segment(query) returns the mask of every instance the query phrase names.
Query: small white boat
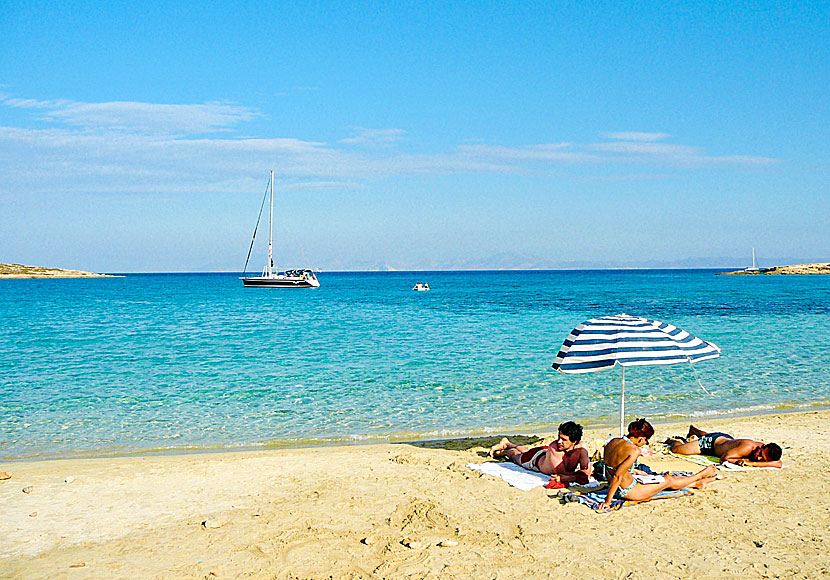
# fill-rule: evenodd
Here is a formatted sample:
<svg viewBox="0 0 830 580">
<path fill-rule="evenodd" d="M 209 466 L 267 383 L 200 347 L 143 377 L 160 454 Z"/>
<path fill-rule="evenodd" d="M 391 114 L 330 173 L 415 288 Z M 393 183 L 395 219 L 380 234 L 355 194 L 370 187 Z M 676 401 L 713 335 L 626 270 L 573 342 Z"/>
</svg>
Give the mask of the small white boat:
<svg viewBox="0 0 830 580">
<path fill-rule="evenodd" d="M 413 288 L 414 291 L 429 291 L 430 289 L 428 283 L 423 282 L 425 283 L 417 282 Z"/>
<path fill-rule="evenodd" d="M 299 288 L 319 288 L 320 283 L 312 269 L 292 269 L 281 273 L 274 267 L 273 254 L 273 212 L 274 190 L 274 172 L 271 170 L 269 184 L 270 194 L 268 261 L 260 276 L 241 277 L 245 287 Z M 255 240 L 257 228 L 255 228 L 253 237 L 248 255 L 248 260 Z M 247 258 L 243 274 L 247 269 L 248 261 Z"/>
</svg>

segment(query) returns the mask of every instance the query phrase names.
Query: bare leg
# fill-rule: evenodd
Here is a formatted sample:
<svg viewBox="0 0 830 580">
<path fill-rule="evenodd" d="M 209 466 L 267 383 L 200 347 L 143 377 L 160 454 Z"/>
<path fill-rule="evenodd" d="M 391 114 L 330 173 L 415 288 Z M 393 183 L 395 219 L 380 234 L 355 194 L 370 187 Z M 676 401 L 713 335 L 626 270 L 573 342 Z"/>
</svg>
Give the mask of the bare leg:
<svg viewBox="0 0 830 580">
<path fill-rule="evenodd" d="M 519 456 L 530 448 L 526 446 L 520 446 L 512 443 L 505 437 L 496 445 L 490 448 L 490 455 L 494 458 L 499 458 L 506 457 L 512 460 L 514 457 Z"/>
<path fill-rule="evenodd" d="M 691 487 L 702 489 L 711 481 L 716 477 L 716 467 L 710 466 L 691 476 L 679 476 L 667 475 L 664 482 L 655 484 L 638 484 L 626 494 L 626 499 L 637 501 L 649 499 L 661 491 L 668 489 L 675 490 Z"/>
<path fill-rule="evenodd" d="M 683 455 L 693 455 L 700 454 L 700 446 L 698 440 L 694 440 L 684 443 L 678 440 L 669 441 L 670 450 L 675 453 Z"/>
<path fill-rule="evenodd" d="M 708 433 L 691 425 L 690 424 L 689 430 L 687 434 L 687 439 L 688 439 L 694 436 L 699 439 Z"/>
</svg>

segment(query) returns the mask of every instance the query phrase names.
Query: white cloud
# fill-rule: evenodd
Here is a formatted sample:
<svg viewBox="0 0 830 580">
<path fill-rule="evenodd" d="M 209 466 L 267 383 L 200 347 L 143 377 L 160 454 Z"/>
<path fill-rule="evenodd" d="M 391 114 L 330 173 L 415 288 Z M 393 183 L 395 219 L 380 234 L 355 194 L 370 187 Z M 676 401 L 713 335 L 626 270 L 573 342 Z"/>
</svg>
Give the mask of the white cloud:
<svg viewBox="0 0 830 580">
<path fill-rule="evenodd" d="M 645 164 L 681 165 L 698 167 L 709 166 L 716 164 L 727 165 L 761 166 L 776 163 L 775 159 L 766 157 L 737 155 L 719 156 L 707 154 L 702 148 L 684 145 L 677 145 L 665 143 L 620 141 L 592 144 L 588 146 L 591 150 L 607 154 L 603 157 L 607 162 L 627 162 Z"/>
<path fill-rule="evenodd" d="M 404 130 L 392 128 L 384 129 L 378 129 L 356 128 L 352 137 L 341 139 L 339 143 L 347 144 L 351 144 L 386 147 L 401 140 L 405 134 Z"/>
<path fill-rule="evenodd" d="M 543 144 L 518 147 L 484 145 L 465 145 L 458 148 L 460 152 L 470 157 L 516 161 L 561 162 L 592 162 L 597 161 L 601 158 L 593 153 L 577 150 L 572 144 L 566 143 L 557 144 Z"/>
<path fill-rule="evenodd" d="M 228 130 L 238 123 L 251 120 L 261 115 L 255 111 L 237 104 L 222 102 L 211 102 L 200 104 L 164 104 L 133 102 L 122 102 L 86 103 L 64 100 L 42 101 L 30 99 L 8 98 L 3 101 L 7 106 L 42 110 L 41 120 L 54 121 L 90 130 L 130 132 L 161 134 L 199 134 Z"/>
<path fill-rule="evenodd" d="M 667 138 L 671 135 L 664 133 L 648 132 L 632 131 L 627 132 L 607 132 L 602 134 L 602 136 L 609 139 L 629 141 L 659 141 Z"/>
<path fill-rule="evenodd" d="M 259 113 L 244 106 L 228 103 L 181 105 L 121 102 L 83 103 L 62 100 L 44 101 L 0 96 L 0 106 L 34 110 L 50 128 L 0 127 L 0 194 L 42 191 L 43 183 L 59 183 L 63 192 L 247 192 L 257 187 L 263 170 L 277 169 L 283 186 L 309 188 L 355 188 L 388 176 L 463 173 L 516 173 L 577 166 L 614 168 L 615 174 L 626 174 L 626 167 L 647 166 L 659 170 L 666 167 L 757 166 L 773 163 L 774 159 L 741 155 L 712 156 L 700 147 L 657 142 L 667 134 L 637 132 L 605 134 L 617 136 L 612 141 L 584 144 L 561 142 L 511 146 L 496 144 L 464 144 L 448 151 L 417 153 L 399 151 L 398 146 L 406 133 L 401 129 L 360 129 L 352 136 L 333 144 L 292 138 L 237 138 L 232 131 L 236 124 L 255 118 Z M 204 134 L 224 131 L 222 136 Z"/>
</svg>

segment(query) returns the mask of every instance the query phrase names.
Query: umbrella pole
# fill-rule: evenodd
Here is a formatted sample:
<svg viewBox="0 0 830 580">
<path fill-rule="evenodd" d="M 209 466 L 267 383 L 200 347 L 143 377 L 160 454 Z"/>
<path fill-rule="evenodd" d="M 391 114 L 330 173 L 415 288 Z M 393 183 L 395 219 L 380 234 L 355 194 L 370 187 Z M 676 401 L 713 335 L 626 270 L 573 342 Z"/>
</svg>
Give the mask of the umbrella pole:
<svg viewBox="0 0 830 580">
<path fill-rule="evenodd" d="M 622 438 L 625 434 L 624 429 L 625 399 L 625 367 L 621 365 L 622 369 L 622 378 L 621 399 L 620 422 L 620 435 Z"/>
</svg>

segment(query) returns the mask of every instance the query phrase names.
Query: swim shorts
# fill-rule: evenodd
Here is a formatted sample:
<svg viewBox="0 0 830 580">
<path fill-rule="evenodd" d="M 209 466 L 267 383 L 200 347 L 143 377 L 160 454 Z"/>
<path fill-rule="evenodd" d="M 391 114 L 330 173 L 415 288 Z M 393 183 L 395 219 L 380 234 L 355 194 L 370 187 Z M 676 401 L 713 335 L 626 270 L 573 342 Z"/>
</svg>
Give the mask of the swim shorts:
<svg viewBox="0 0 830 580">
<path fill-rule="evenodd" d="M 540 447 L 535 447 L 523 453 L 519 459 L 519 465 L 526 469 L 534 471 L 540 471 L 539 467 L 539 463 L 544 455 L 548 447 L 546 446 L 542 446 Z"/>
<path fill-rule="evenodd" d="M 700 454 L 713 456 L 715 455 L 714 446 L 716 440 L 720 437 L 725 437 L 729 439 L 733 439 L 732 436 L 722 432 L 712 432 L 706 434 L 699 439 Z"/>
</svg>

